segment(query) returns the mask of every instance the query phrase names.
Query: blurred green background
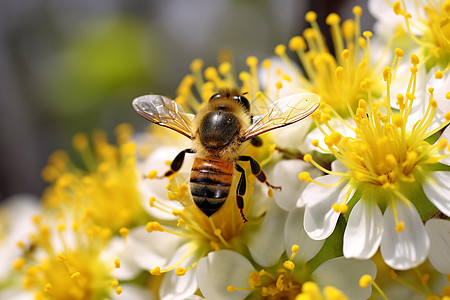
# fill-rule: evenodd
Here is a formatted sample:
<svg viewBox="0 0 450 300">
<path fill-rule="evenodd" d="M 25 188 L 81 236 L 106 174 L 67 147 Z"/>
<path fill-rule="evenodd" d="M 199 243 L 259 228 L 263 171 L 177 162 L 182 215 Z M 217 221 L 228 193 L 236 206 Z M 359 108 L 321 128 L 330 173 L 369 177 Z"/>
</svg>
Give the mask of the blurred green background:
<svg viewBox="0 0 450 300">
<path fill-rule="evenodd" d="M 111 138 L 114 127 L 123 122 L 131 123 L 138 130 L 143 130 L 148 124 L 131 109 L 131 99 L 150 92 L 174 97 L 177 86 L 183 76 L 189 73 L 189 63 L 196 58 L 202 58 L 206 65 L 217 65 L 217 53 L 223 49 L 231 49 L 237 70 L 245 69 L 246 56 L 254 55 L 262 59 L 273 55 L 274 46 L 279 43 L 287 43 L 292 36 L 301 33 L 306 26 L 304 15 L 309 9 L 317 12 L 320 25 L 326 28 L 325 19 L 330 12 L 337 12 L 344 18 L 352 18 L 351 7 L 359 4 L 364 10 L 362 30 L 370 30 L 373 20 L 366 8 L 366 1 L 234 0 L 215 1 L 201 0 L 166 0 L 162 1 L 112 0 L 0 0 L 0 200 L 19 192 L 39 195 L 46 185 L 40 178 L 40 172 L 51 152 L 57 149 L 71 149 L 71 139 L 74 134 L 81 131 L 89 133 L 96 128 L 103 128 Z"/>
</svg>

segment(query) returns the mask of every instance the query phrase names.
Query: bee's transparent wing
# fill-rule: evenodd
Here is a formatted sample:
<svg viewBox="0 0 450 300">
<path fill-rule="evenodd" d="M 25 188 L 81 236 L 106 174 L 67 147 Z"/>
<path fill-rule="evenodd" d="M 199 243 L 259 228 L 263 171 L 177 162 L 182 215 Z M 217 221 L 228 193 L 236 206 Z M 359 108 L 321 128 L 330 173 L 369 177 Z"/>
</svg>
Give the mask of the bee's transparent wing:
<svg viewBox="0 0 450 300">
<path fill-rule="evenodd" d="M 172 129 L 192 139 L 194 135 L 192 131 L 192 121 L 195 116 L 192 114 L 185 113 L 182 107 L 176 102 L 170 99 L 160 95 L 144 95 L 133 100 L 132 104 L 137 113 L 153 123 Z"/>
<path fill-rule="evenodd" d="M 314 112 L 319 106 L 320 102 L 320 98 L 318 95 L 311 93 L 303 93 L 299 94 L 294 94 L 280 99 L 270 105 L 267 113 L 263 115 L 253 117 L 253 124 L 248 128 L 244 134 L 244 139 L 248 140 L 265 132 L 291 124 L 299 121 L 305 118 Z"/>
</svg>

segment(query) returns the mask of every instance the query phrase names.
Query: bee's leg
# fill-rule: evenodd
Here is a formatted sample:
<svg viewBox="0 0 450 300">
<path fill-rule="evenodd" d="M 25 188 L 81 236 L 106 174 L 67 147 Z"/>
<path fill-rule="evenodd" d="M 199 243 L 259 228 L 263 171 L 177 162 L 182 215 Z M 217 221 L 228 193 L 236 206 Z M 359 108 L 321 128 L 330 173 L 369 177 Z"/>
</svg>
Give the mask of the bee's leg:
<svg viewBox="0 0 450 300">
<path fill-rule="evenodd" d="M 236 197 L 237 205 L 240 211 L 240 213 L 244 222 L 245 223 L 249 221 L 246 219 L 243 211 L 244 207 L 244 203 L 243 196 L 245 195 L 246 189 L 246 180 L 245 171 L 242 167 L 235 163 L 234 166 L 237 171 L 241 173 L 236 192 Z"/>
<path fill-rule="evenodd" d="M 170 176 L 171 175 L 178 171 L 181 168 L 184 161 L 185 154 L 188 153 L 194 153 L 196 152 L 192 149 L 186 149 L 177 154 L 177 155 L 172 162 L 170 166 L 170 170 L 165 173 L 161 178 Z"/>
<path fill-rule="evenodd" d="M 261 147 L 263 143 L 262 139 L 258 136 L 255 137 L 250 140 L 250 143 L 255 147 Z"/>
<path fill-rule="evenodd" d="M 249 161 L 251 166 L 252 174 L 256 176 L 256 177 L 260 182 L 264 183 L 271 188 L 281 190 L 281 186 L 274 186 L 270 184 L 267 180 L 267 177 L 265 173 L 262 169 L 259 164 L 256 160 L 249 156 L 239 156 L 236 160 L 243 161 Z"/>
</svg>

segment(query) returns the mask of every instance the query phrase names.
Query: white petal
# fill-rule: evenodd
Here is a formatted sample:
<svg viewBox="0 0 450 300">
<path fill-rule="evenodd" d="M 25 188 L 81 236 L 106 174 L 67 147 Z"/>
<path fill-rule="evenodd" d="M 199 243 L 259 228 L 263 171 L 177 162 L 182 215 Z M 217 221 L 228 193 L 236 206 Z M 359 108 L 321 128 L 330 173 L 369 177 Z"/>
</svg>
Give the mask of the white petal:
<svg viewBox="0 0 450 300">
<path fill-rule="evenodd" d="M 393 209 L 392 205 L 388 205 L 383 217 L 384 221 L 384 230 L 381 243 L 381 253 L 386 264 L 395 269 L 404 270 L 412 268 L 422 263 L 427 258 L 429 249 L 429 239 L 421 219 L 415 207 L 411 203 L 407 204 L 398 199 L 395 203 L 399 222 L 404 222 L 404 228 L 402 232 L 397 232 Z"/>
<path fill-rule="evenodd" d="M 304 224 L 305 230 L 311 238 L 320 240 L 328 237 L 334 230 L 339 214 L 332 207 L 333 204 L 342 202 L 345 196 L 345 182 L 344 182 L 334 187 L 325 187 L 312 183 L 308 184 L 301 197 L 306 205 Z M 316 178 L 317 181 L 329 185 L 335 183 L 342 177 L 334 175 L 328 175 Z"/>
<path fill-rule="evenodd" d="M 262 67 L 258 69 L 258 77 L 262 87 L 264 87 L 265 93 L 268 99 L 275 101 L 277 96 L 280 98 L 286 96 L 296 93 L 305 92 L 309 92 L 306 90 L 301 88 L 299 83 L 297 79 L 302 72 L 296 64 L 286 64 L 286 62 L 278 56 L 273 56 L 269 58 L 271 62 L 269 69 Z M 278 90 L 274 84 L 270 85 L 268 83 L 274 83 L 282 80 L 282 75 L 287 74 L 293 80 L 290 82 L 284 81 L 282 89 Z M 257 105 L 251 108 L 256 110 L 257 114 L 263 113 L 263 111 L 259 111 L 260 108 Z M 281 75 L 278 70 L 282 70 Z"/>
<path fill-rule="evenodd" d="M 24 291 L 24 290 L 18 287 L 14 288 L 10 288 L 12 289 L 4 288 L 0 291 L 0 299 L 4 299 L 23 300 L 32 300 L 36 299 L 35 294 L 35 292 L 28 291 Z"/>
<path fill-rule="evenodd" d="M 165 274 L 159 291 L 159 295 L 162 300 L 184 300 L 185 298 L 194 294 L 198 286 L 195 278 L 196 270 L 194 269 L 189 269 L 184 276 L 179 276 L 175 274 L 175 270 Z M 171 259 L 167 264 L 167 267 L 172 266 L 182 261 L 179 265 L 179 267 L 187 268 L 201 258 L 194 254 L 187 256 L 185 255 L 193 251 L 191 250 L 196 247 L 195 243 L 191 242 L 183 245 L 177 249 Z M 192 253 L 199 253 L 195 251 Z"/>
<path fill-rule="evenodd" d="M 151 300 L 155 299 L 154 295 L 151 293 L 150 289 L 139 286 L 132 284 L 121 284 L 121 285 L 123 289 L 122 293 L 118 296 L 114 291 L 110 294 L 112 294 L 112 299 L 117 300 L 121 300 L 125 299 L 130 300 L 143 300 L 141 299 Z"/>
<path fill-rule="evenodd" d="M 272 203 L 272 207 L 268 211 L 257 231 L 250 235 L 249 236 L 248 247 L 252 257 L 257 263 L 265 267 L 273 266 L 279 259 L 284 250 L 283 239 L 284 241 L 284 225 L 288 213 L 280 208 L 276 205 Z"/>
<path fill-rule="evenodd" d="M 195 278 L 195 270 L 188 270 L 185 275 L 181 276 L 177 276 L 174 271 L 167 273 L 164 277 L 159 291 L 159 295 L 161 300 L 184 300 L 188 297 L 193 295 L 197 289 L 198 285 Z"/>
<path fill-rule="evenodd" d="M 444 121 L 444 116 L 449 110 L 450 112 L 450 102 L 446 97 L 447 92 L 448 94 L 448 88 L 450 85 L 450 76 L 448 72 L 446 72 L 443 79 L 438 80 L 434 78 L 434 76 L 430 77 L 432 78 L 428 84 L 430 86 L 435 88 L 434 94 L 434 99 L 437 101 L 438 105 L 438 111 L 440 111 L 440 115 L 442 119 L 438 121 Z"/>
<path fill-rule="evenodd" d="M 275 166 L 270 177 L 274 185 L 282 186 L 282 191 L 274 190 L 274 200 L 281 208 L 287 211 L 290 211 L 296 207 L 296 203 L 308 183 L 299 180 L 298 174 L 304 171 L 309 172 L 310 176 L 314 178 L 322 174 L 319 170 L 310 164 L 300 160 L 283 160 L 278 163 Z"/>
<path fill-rule="evenodd" d="M 209 253 L 207 257 L 202 258 L 197 265 L 197 279 L 200 290 L 206 299 L 212 299 L 216 300 L 227 299 L 244 299 L 251 291 L 235 291 L 231 293 L 227 291 L 227 286 L 242 287 L 248 287 L 248 281 L 250 273 L 255 271 L 251 263 L 243 256 L 231 250 L 221 250 Z"/>
<path fill-rule="evenodd" d="M 426 224 L 425 227 L 430 239 L 430 243 L 431 245 L 429 255 L 429 259 L 434 268 L 443 274 L 450 274 L 450 221 L 439 219 L 429 219 Z"/>
<path fill-rule="evenodd" d="M 306 143 L 305 139 L 313 121 L 312 118 L 307 118 L 301 121 L 285 127 L 279 130 L 273 131 L 272 135 L 274 139 L 274 143 L 279 147 L 282 148 L 297 149 L 303 152 L 308 152 L 309 145 L 305 145 Z"/>
<path fill-rule="evenodd" d="M 2 230 L 0 241 L 0 283 L 9 276 L 12 270 L 11 265 L 14 260 L 21 255 L 22 251 L 17 245 L 17 242 L 21 241 L 25 243 L 29 240 L 29 234 L 35 230 L 35 225 L 31 218 L 40 212 L 39 199 L 35 196 L 23 194 L 19 194 L 8 198 L 0 205 L 0 226 Z"/>
<path fill-rule="evenodd" d="M 150 269 L 159 266 L 161 267 L 167 264 L 180 244 L 183 243 L 184 239 L 166 232 L 154 232 L 148 233 L 145 228 L 142 226 L 131 230 L 127 237 L 127 243 L 126 247 L 132 251 L 130 254 L 134 259 L 135 263 L 143 269 Z"/>
<path fill-rule="evenodd" d="M 319 266 L 312 274 L 313 280 L 322 288 L 326 286 L 334 286 L 343 292 L 350 300 L 357 299 L 368 299 L 372 291 L 371 287 L 363 288 L 359 287 L 359 281 L 362 276 L 367 274 L 375 279 L 377 270 L 375 265 L 371 260 L 367 260 L 345 259 L 343 256 L 338 258 L 330 259 Z"/>
<path fill-rule="evenodd" d="M 423 184 L 423 189 L 429 200 L 442 212 L 448 216 L 450 216 L 450 172 L 446 171 L 438 171 L 430 173 L 429 177 Z"/>
<path fill-rule="evenodd" d="M 115 236 L 111 239 L 108 244 L 106 248 L 102 251 L 100 255 L 100 259 L 108 264 L 115 259 L 120 259 L 120 268 L 115 268 L 113 271 L 113 277 L 122 280 L 130 280 L 136 276 L 141 269 L 136 263 L 133 257 L 132 250 L 128 247 L 126 247 L 126 243 L 122 237 Z"/>
<path fill-rule="evenodd" d="M 294 261 L 297 262 L 307 262 L 317 254 L 323 246 L 324 240 L 314 240 L 309 237 L 304 229 L 303 225 L 304 215 L 304 208 L 296 208 L 291 211 L 288 216 L 286 223 L 284 232 L 285 238 L 285 248 L 289 258 L 292 253 L 291 249 L 294 244 L 299 245 L 299 250 L 296 255 Z"/>
<path fill-rule="evenodd" d="M 349 218 L 344 234 L 343 249 L 344 256 L 348 258 L 370 259 L 375 253 L 380 245 L 383 231 L 383 219 L 382 214 L 378 206 L 375 202 L 368 199 L 361 199 L 356 203 L 351 212 Z"/>
</svg>

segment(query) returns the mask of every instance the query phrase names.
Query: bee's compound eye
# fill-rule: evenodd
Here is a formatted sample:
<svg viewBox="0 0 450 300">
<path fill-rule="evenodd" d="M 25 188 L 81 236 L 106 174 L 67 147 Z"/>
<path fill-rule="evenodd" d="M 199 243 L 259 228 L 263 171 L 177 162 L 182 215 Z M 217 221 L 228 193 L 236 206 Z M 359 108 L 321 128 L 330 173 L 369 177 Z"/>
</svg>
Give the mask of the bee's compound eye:
<svg viewBox="0 0 450 300">
<path fill-rule="evenodd" d="M 224 96 L 221 94 L 217 93 L 213 95 L 212 95 L 209 100 L 210 101 L 214 100 L 215 99 L 221 98 Z"/>
<path fill-rule="evenodd" d="M 241 95 L 242 96 L 234 96 L 233 99 L 234 99 L 243 105 L 246 110 L 249 111 L 250 111 L 250 103 L 247 98 Z"/>
</svg>

